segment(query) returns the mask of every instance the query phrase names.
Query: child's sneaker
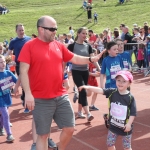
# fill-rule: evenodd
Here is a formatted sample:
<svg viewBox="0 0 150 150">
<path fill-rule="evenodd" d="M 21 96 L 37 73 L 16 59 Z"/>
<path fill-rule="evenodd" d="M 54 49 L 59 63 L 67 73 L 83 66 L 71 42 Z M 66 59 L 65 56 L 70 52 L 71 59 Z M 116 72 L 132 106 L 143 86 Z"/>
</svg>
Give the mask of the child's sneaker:
<svg viewBox="0 0 150 150">
<path fill-rule="evenodd" d="M 94 118 L 94 116 L 90 114 L 88 114 L 87 117 L 88 122 L 92 121 Z"/>
<path fill-rule="evenodd" d="M 25 108 L 24 113 L 29 113 L 29 109 L 27 108 Z"/>
<path fill-rule="evenodd" d="M 100 110 L 98 108 L 93 105 L 94 106 L 89 106 L 89 110 L 91 111 L 95 111 Z"/>
<path fill-rule="evenodd" d="M 7 139 L 7 142 L 13 142 L 14 140 L 14 138 L 12 134 L 10 135 L 8 135 L 6 139 Z"/>
<path fill-rule="evenodd" d="M 12 124 L 12 123 L 9 123 L 10 127 L 14 126 Z"/>
<path fill-rule="evenodd" d="M 78 118 L 86 118 L 86 117 L 82 112 L 78 112 Z"/>
<path fill-rule="evenodd" d="M 0 128 L 0 136 L 5 136 L 6 134 L 4 130 L 4 128 Z"/>
</svg>

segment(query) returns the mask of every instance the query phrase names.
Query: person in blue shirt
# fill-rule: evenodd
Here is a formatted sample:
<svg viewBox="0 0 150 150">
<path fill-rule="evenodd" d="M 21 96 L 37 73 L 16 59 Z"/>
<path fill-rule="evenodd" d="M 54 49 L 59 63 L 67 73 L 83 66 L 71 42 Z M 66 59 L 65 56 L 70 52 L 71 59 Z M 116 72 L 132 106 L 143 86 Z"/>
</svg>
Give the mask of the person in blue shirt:
<svg viewBox="0 0 150 150">
<path fill-rule="evenodd" d="M 123 62 L 123 66 L 124 70 L 132 71 L 131 64 L 131 58 L 129 52 L 125 51 L 124 50 L 124 45 L 123 40 L 119 39 L 116 39 L 115 42 L 117 43 L 118 47 L 118 52 L 121 57 Z"/>
<path fill-rule="evenodd" d="M 102 63 L 101 73 L 100 78 L 100 82 L 101 88 L 116 88 L 116 82 L 115 77 L 118 71 L 122 70 L 123 68 L 123 63 L 120 55 L 118 55 L 118 46 L 116 42 L 112 41 L 107 44 L 107 46 L 106 51 L 108 52 L 108 56 L 104 58 L 103 62 Z M 106 76 L 106 82 L 104 87 L 104 85 L 105 78 Z"/>
<path fill-rule="evenodd" d="M 12 100 L 10 92 L 13 85 L 17 82 L 17 84 L 18 84 L 16 76 L 11 72 L 10 71 L 5 69 L 6 68 L 6 64 L 5 57 L 2 55 L 0 55 L 0 115 L 1 113 L 0 118 L 0 135 L 5 135 L 3 130 L 3 126 L 5 128 L 7 135 L 7 142 L 13 142 L 14 140 L 14 136 L 13 138 L 12 132 L 10 128 L 10 122 L 8 110 L 8 107 L 12 105 Z"/>
<path fill-rule="evenodd" d="M 16 72 L 19 77 L 19 69 L 20 63 L 16 60 L 18 60 L 18 57 L 22 48 L 26 42 L 27 42 L 32 39 L 30 37 L 25 35 L 25 30 L 23 24 L 20 23 L 16 25 L 16 29 L 17 37 L 13 38 L 10 42 L 9 47 L 9 49 L 6 55 L 6 56 L 10 55 L 13 50 L 15 55 L 16 68 Z M 23 102 L 23 106 L 24 104 L 24 100 L 25 94 L 24 96 L 24 91 L 22 91 L 22 95 L 21 98 Z M 27 107 L 24 111 L 24 113 L 29 113 L 29 111 Z"/>
</svg>

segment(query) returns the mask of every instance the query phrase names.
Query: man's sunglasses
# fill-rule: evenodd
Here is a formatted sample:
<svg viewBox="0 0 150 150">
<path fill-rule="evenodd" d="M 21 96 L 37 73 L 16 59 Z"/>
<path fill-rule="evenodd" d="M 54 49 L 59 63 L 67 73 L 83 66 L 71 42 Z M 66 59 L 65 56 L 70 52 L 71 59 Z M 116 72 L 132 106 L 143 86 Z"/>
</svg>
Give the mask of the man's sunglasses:
<svg viewBox="0 0 150 150">
<path fill-rule="evenodd" d="M 51 28 L 46 27 L 38 26 L 44 29 L 48 30 L 52 32 L 57 31 L 57 28 L 49 27 Z"/>
</svg>

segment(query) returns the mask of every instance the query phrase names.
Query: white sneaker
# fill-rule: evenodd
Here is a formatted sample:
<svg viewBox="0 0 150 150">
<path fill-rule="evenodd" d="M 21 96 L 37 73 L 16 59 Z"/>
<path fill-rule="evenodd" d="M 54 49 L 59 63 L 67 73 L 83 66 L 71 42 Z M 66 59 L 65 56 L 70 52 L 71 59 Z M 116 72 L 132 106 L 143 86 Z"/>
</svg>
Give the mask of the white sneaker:
<svg viewBox="0 0 150 150">
<path fill-rule="evenodd" d="M 87 117 L 88 122 L 92 121 L 94 118 L 95 117 L 91 114 L 88 114 Z"/>
<path fill-rule="evenodd" d="M 82 112 L 78 112 L 78 118 L 86 118 L 86 117 Z"/>
</svg>

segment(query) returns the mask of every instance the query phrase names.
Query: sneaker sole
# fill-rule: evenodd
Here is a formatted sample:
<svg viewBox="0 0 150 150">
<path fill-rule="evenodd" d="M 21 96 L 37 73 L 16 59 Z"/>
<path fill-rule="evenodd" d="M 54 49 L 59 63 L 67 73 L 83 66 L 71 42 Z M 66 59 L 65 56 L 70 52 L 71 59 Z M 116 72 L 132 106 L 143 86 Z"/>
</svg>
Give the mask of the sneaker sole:
<svg viewBox="0 0 150 150">
<path fill-rule="evenodd" d="M 88 122 L 92 121 L 94 118 L 94 116 L 90 116 L 88 119 Z"/>
<path fill-rule="evenodd" d="M 0 136 L 5 136 L 7 134 L 4 133 L 2 134 L 0 134 Z"/>
<path fill-rule="evenodd" d="M 54 147 L 48 145 L 48 147 L 52 149 L 56 149 L 57 147 L 58 146 Z"/>
<path fill-rule="evenodd" d="M 11 140 L 7 140 L 6 142 L 11 143 L 13 143 L 15 139 Z"/>
<path fill-rule="evenodd" d="M 89 111 L 98 111 L 100 109 L 89 109 Z"/>
</svg>

